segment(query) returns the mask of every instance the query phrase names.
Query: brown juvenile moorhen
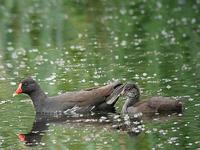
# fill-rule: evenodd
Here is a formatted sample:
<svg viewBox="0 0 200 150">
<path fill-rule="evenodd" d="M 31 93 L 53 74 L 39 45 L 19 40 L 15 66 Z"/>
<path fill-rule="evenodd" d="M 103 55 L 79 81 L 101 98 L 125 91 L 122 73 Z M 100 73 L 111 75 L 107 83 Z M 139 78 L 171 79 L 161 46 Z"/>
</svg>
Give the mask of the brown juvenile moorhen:
<svg viewBox="0 0 200 150">
<path fill-rule="evenodd" d="M 118 99 L 122 90 L 124 85 L 117 81 L 108 85 L 105 86 L 92 88 L 85 90 L 69 92 L 62 94 L 57 96 L 49 97 L 45 94 L 36 81 L 31 78 L 30 78 L 23 80 L 19 85 L 15 93 L 13 94 L 14 96 L 23 93 L 28 94 L 31 98 L 34 105 L 35 111 L 39 113 L 46 113 L 63 112 L 67 110 L 71 109 L 77 113 L 83 113 L 93 111 L 114 111 L 114 105 Z"/>
<path fill-rule="evenodd" d="M 172 98 L 167 97 L 157 96 L 144 100 L 140 101 L 140 92 L 139 87 L 135 84 L 130 82 L 125 85 L 123 91 L 122 90 L 122 95 L 126 96 L 127 99 L 126 100 L 123 106 L 122 111 L 123 114 L 127 114 L 130 116 L 134 116 L 134 114 L 142 113 L 143 114 L 149 116 L 155 115 L 157 113 L 161 114 L 162 113 L 182 113 L 183 105 L 181 101 L 172 99 Z"/>
</svg>

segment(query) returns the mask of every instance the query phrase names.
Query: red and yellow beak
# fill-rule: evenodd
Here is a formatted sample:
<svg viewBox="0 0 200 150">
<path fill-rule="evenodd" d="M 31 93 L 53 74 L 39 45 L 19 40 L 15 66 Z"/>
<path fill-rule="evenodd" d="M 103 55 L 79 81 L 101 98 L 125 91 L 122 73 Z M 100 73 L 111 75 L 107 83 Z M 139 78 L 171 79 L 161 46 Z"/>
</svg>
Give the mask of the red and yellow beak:
<svg viewBox="0 0 200 150">
<path fill-rule="evenodd" d="M 15 92 L 14 94 L 13 92 L 13 97 L 22 93 L 23 92 L 22 89 L 22 83 L 20 83 L 16 91 Z"/>
</svg>

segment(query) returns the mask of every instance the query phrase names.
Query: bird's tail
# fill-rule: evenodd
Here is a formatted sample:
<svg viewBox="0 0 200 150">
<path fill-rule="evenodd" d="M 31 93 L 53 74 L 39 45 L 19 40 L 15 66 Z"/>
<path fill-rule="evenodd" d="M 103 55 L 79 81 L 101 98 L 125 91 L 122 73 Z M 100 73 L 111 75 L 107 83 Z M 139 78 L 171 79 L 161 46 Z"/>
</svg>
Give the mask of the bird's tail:
<svg viewBox="0 0 200 150">
<path fill-rule="evenodd" d="M 159 114 L 161 112 L 167 112 L 171 111 L 169 112 L 182 113 L 183 111 L 183 103 L 179 100 L 172 100 L 168 101 L 163 101 L 162 105 L 161 103 L 158 109 Z"/>
</svg>

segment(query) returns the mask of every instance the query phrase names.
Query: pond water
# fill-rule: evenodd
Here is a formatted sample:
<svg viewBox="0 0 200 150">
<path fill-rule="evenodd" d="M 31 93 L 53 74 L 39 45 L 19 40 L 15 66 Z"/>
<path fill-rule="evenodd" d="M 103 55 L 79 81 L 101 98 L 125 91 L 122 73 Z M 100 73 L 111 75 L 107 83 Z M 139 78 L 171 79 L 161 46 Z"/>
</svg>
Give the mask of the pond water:
<svg viewBox="0 0 200 150">
<path fill-rule="evenodd" d="M 200 149 L 200 60 L 200 1 L 173 0 L 175 1 L 119 0 L 101 1 L 83 0 L 68 1 L 62 0 L 31 0 L 27 1 L 17 0 L 0 0 L 0 7 L 0 111 L 0 149 L 113 149 L 146 149 Z M 157 95 L 177 97 L 184 102 L 184 112 L 182 116 L 169 117 L 144 121 L 145 130 L 136 136 L 132 137 L 125 131 L 112 129 L 110 124 L 95 123 L 87 122 L 60 121 L 48 123 L 48 127 L 41 125 L 41 130 L 46 129 L 40 137 L 40 143 L 36 146 L 29 147 L 18 139 L 18 133 L 28 134 L 31 130 L 35 119 L 35 113 L 31 100 L 25 95 L 19 95 L 13 99 L 12 94 L 16 89 L 19 82 L 29 76 L 33 76 L 47 93 L 52 96 L 67 91 L 78 90 L 98 85 L 102 85 L 114 80 L 119 80 L 126 82 L 131 80 L 136 82 L 142 90 L 142 99 Z M 116 105 L 118 111 L 120 113 L 124 100 L 120 98 Z"/>
</svg>

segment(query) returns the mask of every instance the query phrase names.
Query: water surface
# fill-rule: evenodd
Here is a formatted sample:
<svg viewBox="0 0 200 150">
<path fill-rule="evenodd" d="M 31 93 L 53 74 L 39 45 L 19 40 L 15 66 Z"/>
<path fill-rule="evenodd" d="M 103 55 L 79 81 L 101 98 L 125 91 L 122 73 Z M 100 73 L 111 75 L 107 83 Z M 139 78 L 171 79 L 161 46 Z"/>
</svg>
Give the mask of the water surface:
<svg viewBox="0 0 200 150">
<path fill-rule="evenodd" d="M 200 105 L 199 99 L 200 81 L 200 22 L 199 18 L 200 4 L 200 0 L 192 1 L 181 0 L 169 1 L 161 1 L 131 0 L 118 1 L 112 0 L 108 1 L 104 0 L 97 1 L 85 0 L 68 1 L 62 0 L 52 0 L 48 1 L 36 0 L 23 1 L 19 0 L 0 0 L 0 7 L 0 104 L 1 108 L 0 127 L 0 149 L 7 149 L 129 149 L 200 149 L 200 127 L 199 123 Z M 24 143 L 19 141 L 17 134 L 30 132 L 35 118 L 35 113 L 31 101 L 27 96 L 23 95 L 13 98 L 12 93 L 16 90 L 18 82 L 29 76 L 34 76 L 44 90 L 50 95 L 55 95 L 65 91 L 85 89 L 91 86 L 102 85 L 117 79 L 124 82 L 132 80 L 139 84 L 142 91 L 142 99 L 156 95 L 171 96 L 181 99 L 184 103 L 185 107 L 183 116 L 169 117 L 163 119 L 144 121 L 145 131 L 135 137 L 131 137 L 124 131 L 111 130 L 110 125 L 106 124 L 62 122 L 63 123 L 50 123 L 48 129 L 41 138 L 41 143 L 35 147 L 28 147 Z M 119 113 L 124 101 L 121 98 L 116 105 Z"/>
</svg>

